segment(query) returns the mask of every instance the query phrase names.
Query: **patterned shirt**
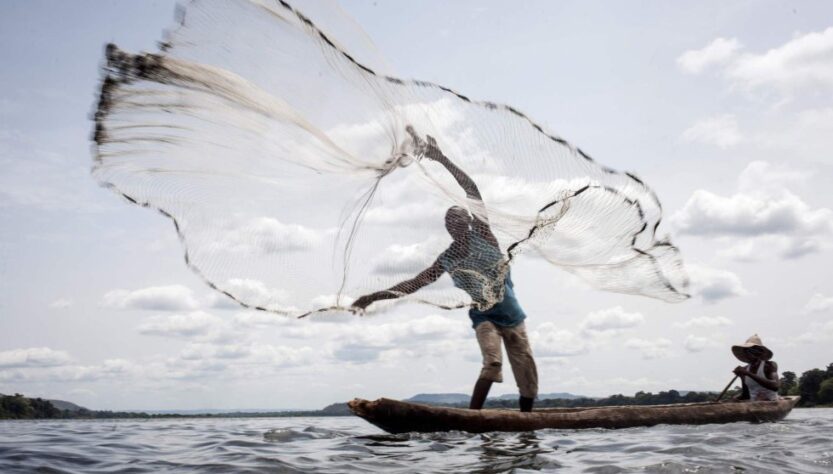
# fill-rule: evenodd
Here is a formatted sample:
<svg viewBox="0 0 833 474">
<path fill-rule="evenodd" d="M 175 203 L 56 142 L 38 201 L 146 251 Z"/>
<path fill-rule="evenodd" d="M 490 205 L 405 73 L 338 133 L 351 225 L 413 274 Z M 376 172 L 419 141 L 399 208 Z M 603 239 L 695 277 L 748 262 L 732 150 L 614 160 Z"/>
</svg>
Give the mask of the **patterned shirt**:
<svg viewBox="0 0 833 474">
<path fill-rule="evenodd" d="M 509 271 L 503 272 L 506 262 L 499 248 L 495 244 L 488 241 L 476 231 L 471 230 L 468 235 L 468 251 L 457 255 L 450 247 L 440 255 L 439 262 L 443 270 L 449 273 L 456 287 L 465 291 L 472 297 L 473 307 L 468 311 L 474 327 L 487 320 L 499 326 L 513 327 L 523 322 L 526 317 L 517 300 Z"/>
</svg>

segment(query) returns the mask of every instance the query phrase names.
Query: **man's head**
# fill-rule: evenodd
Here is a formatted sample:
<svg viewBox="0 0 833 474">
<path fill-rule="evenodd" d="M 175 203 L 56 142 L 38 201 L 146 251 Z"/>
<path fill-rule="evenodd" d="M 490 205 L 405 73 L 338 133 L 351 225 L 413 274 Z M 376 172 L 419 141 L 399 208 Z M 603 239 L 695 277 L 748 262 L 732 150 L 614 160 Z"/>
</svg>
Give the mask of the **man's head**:
<svg viewBox="0 0 833 474">
<path fill-rule="evenodd" d="M 445 217 L 445 225 L 448 232 L 454 240 L 462 240 L 469 230 L 472 218 L 471 217 L 467 210 L 459 206 L 452 206 L 447 211 Z"/>
<path fill-rule="evenodd" d="M 747 356 L 748 360 L 756 361 L 763 359 L 765 354 L 765 350 L 759 346 L 752 346 L 754 347 L 745 348 L 745 352 Z"/>
</svg>

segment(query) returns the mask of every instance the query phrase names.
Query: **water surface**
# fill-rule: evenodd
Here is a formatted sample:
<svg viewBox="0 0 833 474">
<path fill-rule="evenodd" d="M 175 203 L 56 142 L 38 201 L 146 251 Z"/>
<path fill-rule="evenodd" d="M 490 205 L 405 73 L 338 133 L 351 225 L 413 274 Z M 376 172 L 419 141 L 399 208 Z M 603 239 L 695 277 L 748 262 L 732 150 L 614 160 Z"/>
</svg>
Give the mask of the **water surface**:
<svg viewBox="0 0 833 474">
<path fill-rule="evenodd" d="M 118 472 L 332 472 L 512 472 L 547 471 L 602 473 L 637 472 L 664 473 L 689 472 L 722 472 L 833 473 L 833 409 L 797 409 L 780 423 L 689 426 L 662 426 L 616 430 L 544 430 L 532 433 L 507 433 L 473 434 L 457 432 L 428 434 L 388 435 L 356 417 L 115 420 L 0 421 L 0 472 L 66 472 L 89 473 Z"/>
</svg>

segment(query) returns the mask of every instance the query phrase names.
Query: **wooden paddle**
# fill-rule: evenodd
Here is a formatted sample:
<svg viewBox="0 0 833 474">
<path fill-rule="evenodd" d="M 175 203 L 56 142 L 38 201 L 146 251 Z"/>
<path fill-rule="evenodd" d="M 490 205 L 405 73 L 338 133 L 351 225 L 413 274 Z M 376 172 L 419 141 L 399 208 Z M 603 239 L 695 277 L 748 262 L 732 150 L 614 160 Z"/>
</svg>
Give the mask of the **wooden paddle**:
<svg viewBox="0 0 833 474">
<path fill-rule="evenodd" d="M 714 401 L 714 403 L 719 402 L 739 376 L 735 375 L 720 394 Z"/>
</svg>

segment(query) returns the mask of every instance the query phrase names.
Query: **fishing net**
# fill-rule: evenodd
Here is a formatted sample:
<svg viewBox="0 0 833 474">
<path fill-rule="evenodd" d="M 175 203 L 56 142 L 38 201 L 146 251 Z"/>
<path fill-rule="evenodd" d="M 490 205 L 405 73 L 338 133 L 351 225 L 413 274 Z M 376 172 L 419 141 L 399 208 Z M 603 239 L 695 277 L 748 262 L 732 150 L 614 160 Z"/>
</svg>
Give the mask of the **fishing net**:
<svg viewBox="0 0 833 474">
<path fill-rule="evenodd" d="M 292 316 L 348 308 L 357 297 L 394 287 L 389 296 L 401 297 L 372 304 L 369 310 L 412 300 L 444 308 L 472 306 L 485 310 L 503 298 L 510 266 L 515 257 L 540 258 L 604 290 L 678 301 L 686 298 L 687 281 L 677 248 L 656 236 L 662 210 L 655 193 L 634 175 L 609 169 L 512 107 L 476 100 L 434 83 L 393 78 L 376 58 L 367 63 L 294 6 L 280 0 L 193 1 L 179 11 L 177 26 L 167 33 L 157 53 L 128 54 L 109 44 L 95 123 L 94 178 L 133 203 L 157 210 L 172 220 L 184 247 L 186 264 L 211 287 L 244 306 Z M 322 14 L 360 50 L 373 50 L 349 23 L 332 21 L 332 11 L 321 7 Z M 422 271 L 427 280 L 413 280 Z"/>
</svg>

